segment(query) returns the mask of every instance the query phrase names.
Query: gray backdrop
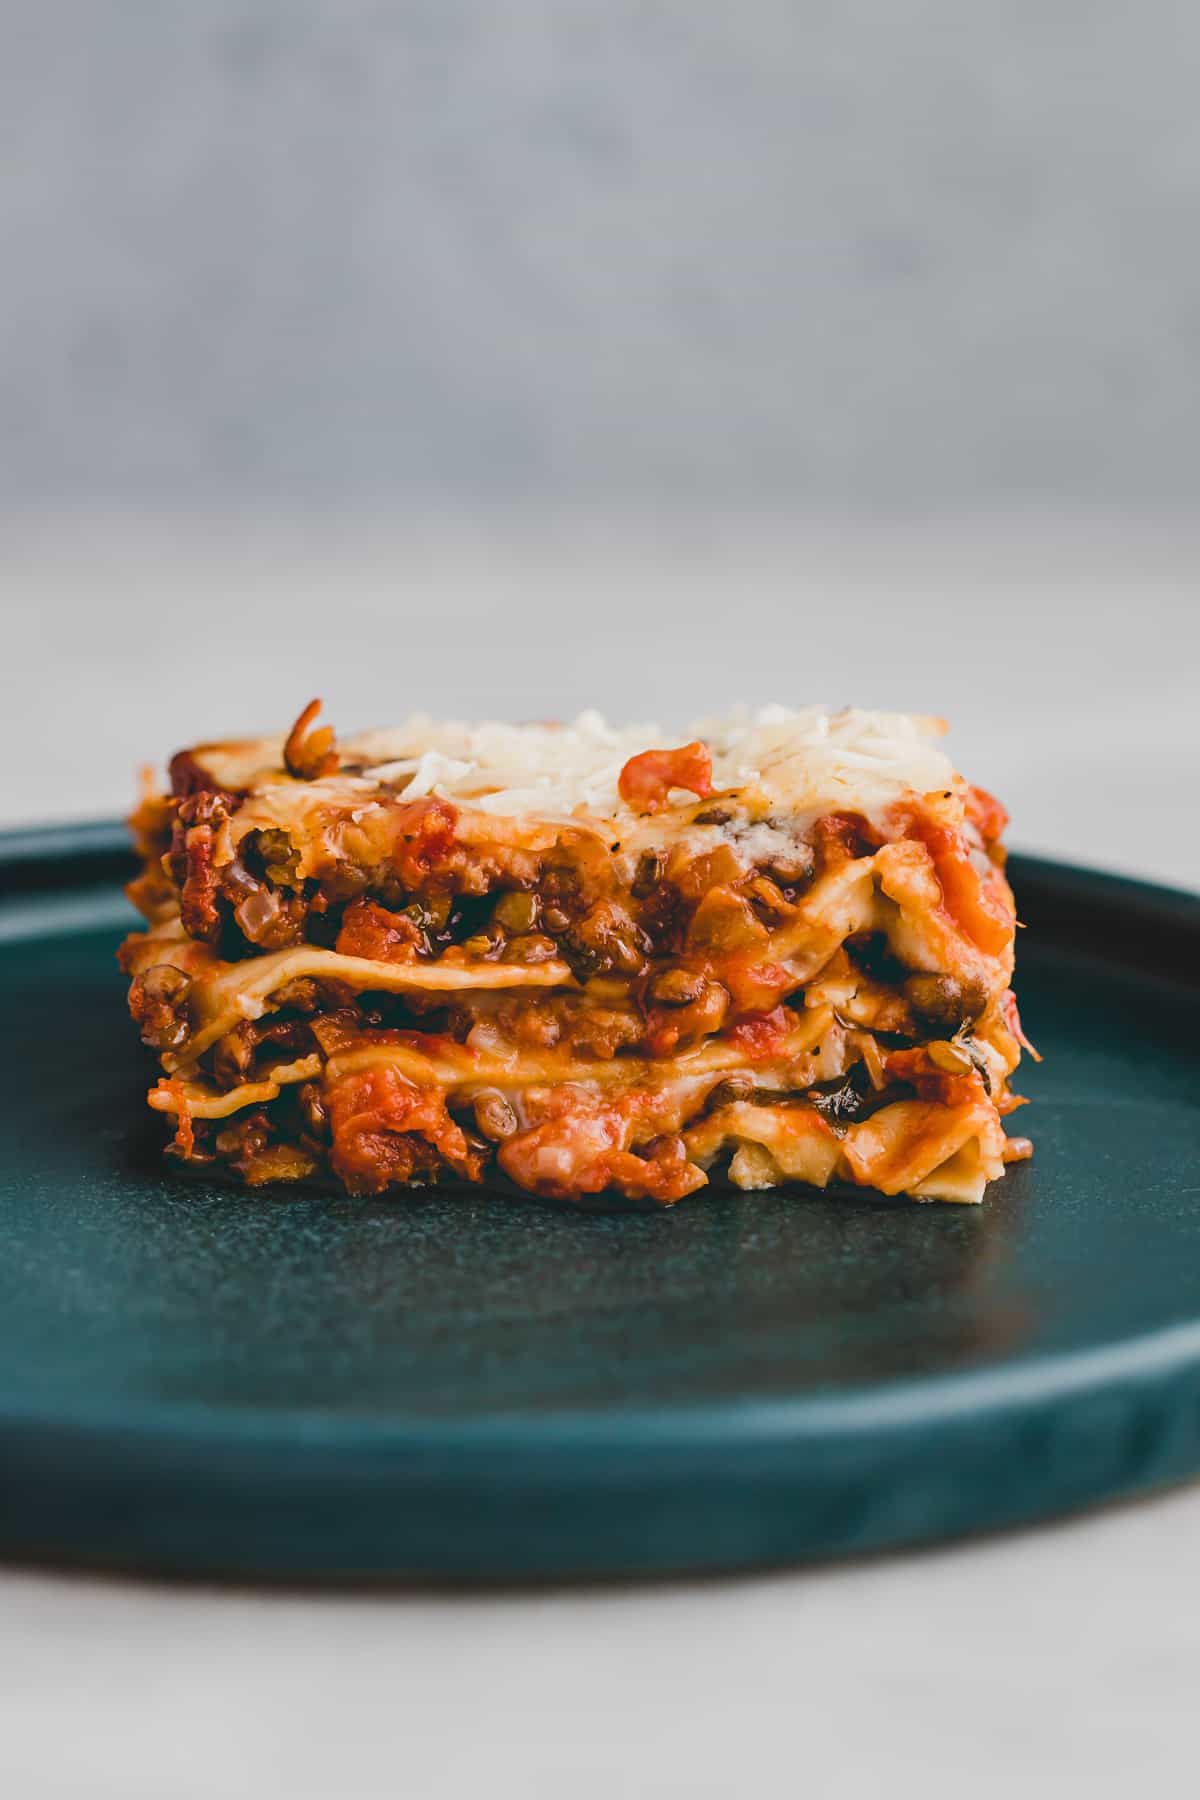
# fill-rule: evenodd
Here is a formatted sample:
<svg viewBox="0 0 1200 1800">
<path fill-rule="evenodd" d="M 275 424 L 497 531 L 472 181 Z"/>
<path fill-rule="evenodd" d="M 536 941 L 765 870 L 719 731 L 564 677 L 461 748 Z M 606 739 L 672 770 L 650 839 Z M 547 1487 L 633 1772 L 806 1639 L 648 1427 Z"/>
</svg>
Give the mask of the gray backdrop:
<svg viewBox="0 0 1200 1800">
<path fill-rule="evenodd" d="M 1200 6 L 1192 0 L 309 0 L 0 0 L 0 823 L 127 808 L 139 765 L 211 736 L 282 729 L 317 691 L 339 728 L 394 720 L 415 707 L 520 718 L 599 703 L 617 716 L 682 720 L 735 699 L 841 700 L 951 713 L 960 766 L 1012 804 L 1015 842 L 1200 886 L 1194 800 L 1200 759 L 1200 523 L 1188 519 L 1200 464 Z M 1007 1800 L 1048 1787 L 1098 1800 L 1194 1787 L 1200 1614 L 1185 1598 L 1200 1532 L 1195 1490 L 1030 1533 L 902 1558 L 730 1582 L 553 1595 L 302 1597 L 0 1570 L 0 1790 L 22 1800 L 180 1800 L 420 1796 L 422 1800 L 687 1800 L 806 1787 L 841 1800 Z"/>
<path fill-rule="evenodd" d="M 633 497 L 907 507 L 1017 499 L 1177 504 L 1193 498 L 1200 455 L 1200 13 L 1190 0 L 307 0 L 0 0 L 0 500 Z"/>
<path fill-rule="evenodd" d="M 735 700 L 846 701 L 953 714 L 955 755 L 1012 802 L 1018 841 L 1191 880 L 1191 845 L 1144 804 L 1192 804 L 1200 624 L 1200 531 L 1189 515 L 1200 466 L 1200 9 L 1189 0 L 201 0 L 0 0 L 0 660 L 12 698 L 0 712 L 0 821 L 123 808 L 138 764 L 198 738 L 282 728 L 317 691 L 341 729 L 430 711 L 542 717 L 587 705 L 676 725 Z"/>
</svg>

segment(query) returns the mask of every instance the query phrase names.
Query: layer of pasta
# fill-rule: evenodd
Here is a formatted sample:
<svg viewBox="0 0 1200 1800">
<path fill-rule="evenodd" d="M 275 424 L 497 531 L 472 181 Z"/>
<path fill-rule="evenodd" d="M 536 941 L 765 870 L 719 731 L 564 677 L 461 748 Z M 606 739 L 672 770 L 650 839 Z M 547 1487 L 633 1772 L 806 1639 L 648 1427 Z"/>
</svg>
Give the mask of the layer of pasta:
<svg viewBox="0 0 1200 1800">
<path fill-rule="evenodd" d="M 592 714 L 568 726 L 461 726 L 424 720 L 339 743 L 309 705 L 286 737 L 197 747 L 172 760 L 170 792 L 148 791 L 132 821 L 144 868 L 130 890 L 147 923 L 122 948 L 133 1016 L 164 1070 L 149 1103 L 173 1125 L 172 1152 L 190 1162 L 224 1166 L 246 1183 L 332 1179 L 360 1195 L 443 1181 L 501 1181 L 556 1200 L 603 1194 L 669 1204 L 719 1178 L 744 1188 L 845 1183 L 918 1198 L 975 1201 L 1029 1143 L 1006 1135 L 1001 1120 L 1021 1103 L 1009 1086 L 1024 1042 L 1012 989 L 1015 911 L 1004 871 L 1003 808 L 957 775 L 937 743 L 941 722 L 898 715 L 775 708 L 703 724 L 675 749 L 653 727 L 614 731 Z"/>
</svg>

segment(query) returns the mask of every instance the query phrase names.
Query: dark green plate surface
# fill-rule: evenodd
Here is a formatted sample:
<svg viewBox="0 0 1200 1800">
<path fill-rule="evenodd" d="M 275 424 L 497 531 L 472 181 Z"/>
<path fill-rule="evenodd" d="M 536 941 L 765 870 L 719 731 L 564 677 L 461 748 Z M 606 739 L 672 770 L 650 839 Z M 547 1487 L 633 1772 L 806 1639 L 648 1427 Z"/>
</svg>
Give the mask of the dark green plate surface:
<svg viewBox="0 0 1200 1800">
<path fill-rule="evenodd" d="M 11 1554 L 309 1578 L 408 1575 L 490 1579 L 727 1567 L 861 1550 L 1029 1520 L 1200 1469 L 1200 1076 L 1194 1025 L 1200 990 L 1200 900 L 1099 875 L 1017 860 L 1014 875 L 1025 920 L 1019 982 L 1026 1025 L 1048 1059 L 1024 1079 L 1038 1152 L 977 1208 L 887 1203 L 851 1194 L 703 1194 L 662 1215 L 587 1215 L 483 1194 L 383 1204 L 245 1193 L 183 1179 L 162 1165 L 142 1097 L 152 1071 L 130 1028 L 113 953 L 124 920 L 120 834 L 96 827 L 0 838 L 0 991 L 4 1003 L 3 1162 L 0 1172 L 0 1548 Z"/>
</svg>

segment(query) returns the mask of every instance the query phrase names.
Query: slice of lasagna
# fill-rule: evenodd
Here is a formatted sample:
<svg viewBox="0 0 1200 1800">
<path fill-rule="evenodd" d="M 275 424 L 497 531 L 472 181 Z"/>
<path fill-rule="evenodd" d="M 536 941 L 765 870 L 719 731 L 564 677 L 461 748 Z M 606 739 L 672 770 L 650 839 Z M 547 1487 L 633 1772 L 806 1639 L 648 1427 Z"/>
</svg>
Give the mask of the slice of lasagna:
<svg viewBox="0 0 1200 1800">
<path fill-rule="evenodd" d="M 203 745 L 173 758 L 170 795 L 148 794 L 132 821 L 145 869 L 129 890 L 148 926 L 123 945 L 132 1015 L 165 1071 L 148 1100 L 174 1123 L 173 1152 L 189 1162 L 229 1168 L 248 1184 L 332 1178 L 360 1196 L 444 1180 L 507 1183 L 556 1200 L 603 1194 L 670 1204 L 717 1178 L 750 1190 L 788 1182 L 848 1183 L 923 1199 L 973 1201 L 1030 1145 L 1003 1132 L 1023 1037 L 1011 988 L 1015 914 L 1004 872 L 1003 808 L 959 777 L 937 744 L 941 722 L 898 715 L 776 708 L 699 723 L 681 745 L 652 728 L 614 730 L 590 712 L 569 725 L 440 724 L 427 718 L 338 742 L 310 704 L 285 738 Z"/>
</svg>

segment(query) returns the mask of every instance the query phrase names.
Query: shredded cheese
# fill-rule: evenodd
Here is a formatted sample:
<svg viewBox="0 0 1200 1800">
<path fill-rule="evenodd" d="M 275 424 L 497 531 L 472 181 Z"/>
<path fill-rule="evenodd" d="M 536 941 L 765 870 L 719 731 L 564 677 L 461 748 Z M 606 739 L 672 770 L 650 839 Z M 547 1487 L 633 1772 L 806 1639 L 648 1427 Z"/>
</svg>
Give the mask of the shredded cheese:
<svg viewBox="0 0 1200 1800">
<path fill-rule="evenodd" d="M 621 771 L 631 756 L 697 738 L 711 751 L 715 790 L 749 790 L 761 797 L 764 812 L 777 809 L 791 819 L 848 809 L 876 817 L 904 793 L 959 787 L 952 764 L 935 740 L 946 730 L 942 720 L 894 713 L 771 706 L 697 721 L 680 731 L 649 724 L 616 728 L 593 710 L 564 725 L 437 721 L 423 713 L 394 728 L 367 732 L 341 740 L 342 771 L 318 781 L 298 784 L 306 808 L 321 801 L 394 794 L 414 798 L 433 794 L 501 817 L 589 815 L 620 821 L 630 813 L 617 788 Z M 275 807 L 284 810 L 280 789 L 292 784 L 282 770 L 282 739 L 263 739 L 258 742 L 208 746 L 195 753 L 219 779 L 260 792 L 269 785 Z M 694 804 L 694 796 L 676 791 L 673 804 Z"/>
</svg>

